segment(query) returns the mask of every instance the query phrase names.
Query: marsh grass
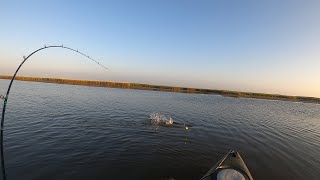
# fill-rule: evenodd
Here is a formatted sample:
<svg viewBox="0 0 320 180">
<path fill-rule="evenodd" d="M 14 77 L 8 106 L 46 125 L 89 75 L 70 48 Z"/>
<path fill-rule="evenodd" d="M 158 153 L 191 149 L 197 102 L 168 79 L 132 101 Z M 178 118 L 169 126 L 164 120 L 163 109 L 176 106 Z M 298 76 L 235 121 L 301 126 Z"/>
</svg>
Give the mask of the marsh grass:
<svg viewBox="0 0 320 180">
<path fill-rule="evenodd" d="M 222 96 L 245 98 L 252 98 L 272 100 L 278 100 L 299 102 L 320 103 L 320 98 L 311 97 L 295 96 L 291 96 L 275 94 L 254 93 L 248 92 L 233 91 L 225 90 L 203 89 L 196 88 L 178 87 L 157 85 L 153 85 L 137 83 L 119 82 L 104 81 L 82 80 L 63 79 L 57 78 L 50 78 L 32 77 L 18 76 L 14 79 L 22 81 L 28 81 L 49 83 L 64 84 L 76 85 L 89 86 L 101 87 L 118 88 L 122 88 L 144 90 L 161 91 L 183 93 L 209 94 L 223 95 Z M 0 75 L 0 79 L 11 79 L 11 76 Z"/>
</svg>

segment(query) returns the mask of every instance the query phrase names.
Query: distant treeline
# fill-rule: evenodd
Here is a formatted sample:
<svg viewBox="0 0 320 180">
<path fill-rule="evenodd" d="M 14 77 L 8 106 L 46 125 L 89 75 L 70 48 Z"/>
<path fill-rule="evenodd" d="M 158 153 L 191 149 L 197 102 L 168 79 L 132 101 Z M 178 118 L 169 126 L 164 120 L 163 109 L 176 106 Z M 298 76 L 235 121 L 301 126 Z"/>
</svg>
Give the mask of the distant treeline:
<svg viewBox="0 0 320 180">
<path fill-rule="evenodd" d="M 295 96 L 290 96 L 274 94 L 252 93 L 248 92 L 244 92 L 224 90 L 202 89 L 197 88 L 175 87 L 171 86 L 153 85 L 136 83 L 118 82 L 103 81 L 81 80 L 77 80 L 54 78 L 27 77 L 19 76 L 14 79 L 24 81 L 42 82 L 49 83 L 66 84 L 77 85 L 90 86 L 101 87 L 118 88 L 137 89 L 141 90 L 164 91 L 171 92 L 188 93 L 209 94 L 213 94 L 232 97 L 253 98 L 261 99 L 278 100 L 301 102 L 320 103 L 320 98 L 311 97 Z M 11 76 L 0 75 L 0 79 L 11 79 Z"/>
</svg>

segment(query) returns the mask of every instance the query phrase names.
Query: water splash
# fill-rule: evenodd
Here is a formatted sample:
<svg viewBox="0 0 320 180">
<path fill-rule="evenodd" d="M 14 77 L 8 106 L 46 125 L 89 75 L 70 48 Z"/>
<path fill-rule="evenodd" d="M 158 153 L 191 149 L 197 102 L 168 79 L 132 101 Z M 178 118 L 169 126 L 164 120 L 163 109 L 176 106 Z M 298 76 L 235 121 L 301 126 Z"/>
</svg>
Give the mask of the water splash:
<svg viewBox="0 0 320 180">
<path fill-rule="evenodd" d="M 172 127 L 183 128 L 187 130 L 191 127 L 191 125 L 179 122 L 178 122 L 174 120 L 170 117 L 169 116 L 167 117 L 164 115 L 158 112 L 154 113 L 153 112 L 150 116 L 151 124 L 155 126 L 161 126 Z"/>
<path fill-rule="evenodd" d="M 162 125 L 169 126 L 174 124 L 173 119 L 171 117 L 167 117 L 160 113 L 156 112 L 157 113 L 152 113 L 150 116 L 151 124 L 154 125 L 159 125 L 157 126 Z"/>
</svg>

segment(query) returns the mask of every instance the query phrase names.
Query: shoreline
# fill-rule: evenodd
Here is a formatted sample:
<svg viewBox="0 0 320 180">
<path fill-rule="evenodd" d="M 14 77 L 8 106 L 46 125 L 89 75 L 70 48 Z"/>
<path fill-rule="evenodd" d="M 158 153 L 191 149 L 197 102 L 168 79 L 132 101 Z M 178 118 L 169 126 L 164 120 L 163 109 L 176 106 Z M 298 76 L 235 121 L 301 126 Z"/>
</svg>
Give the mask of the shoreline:
<svg viewBox="0 0 320 180">
<path fill-rule="evenodd" d="M 270 100 L 276 100 L 298 102 L 313 103 L 320 104 L 320 98 L 313 97 L 295 96 L 291 96 L 275 94 L 256 93 L 236 91 L 208 89 L 196 88 L 179 87 L 171 86 L 155 85 L 138 83 L 118 82 L 106 81 L 84 80 L 79 80 L 56 78 L 48 78 L 34 77 L 20 76 L 16 76 L 15 80 L 24 81 L 38 82 L 60 84 L 78 85 L 85 86 L 103 87 L 114 88 L 134 89 L 141 90 L 157 91 L 172 92 L 182 93 L 205 94 L 211 94 L 224 96 L 229 97 L 246 98 L 250 98 Z M 0 79 L 5 79 L 10 80 L 13 76 L 0 75 Z"/>
</svg>

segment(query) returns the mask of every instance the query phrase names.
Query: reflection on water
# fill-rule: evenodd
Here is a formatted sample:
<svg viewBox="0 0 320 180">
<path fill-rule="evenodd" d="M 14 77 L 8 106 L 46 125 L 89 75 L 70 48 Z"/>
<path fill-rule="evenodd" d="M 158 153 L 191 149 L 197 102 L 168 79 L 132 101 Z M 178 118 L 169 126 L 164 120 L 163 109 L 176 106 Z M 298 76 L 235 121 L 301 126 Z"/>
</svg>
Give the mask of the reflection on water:
<svg viewBox="0 0 320 180">
<path fill-rule="evenodd" d="M 318 179 L 320 175 L 320 105 L 312 104 L 223 97 L 212 95 L 183 94 L 134 90 L 76 86 L 16 81 L 13 86 L 6 114 L 5 131 L 5 154 L 8 179 L 129 179 L 198 179 L 203 176 L 210 167 L 231 149 L 239 151 L 255 179 Z M 7 80 L 0 80 L 0 92 L 4 92 L 8 84 Z M 152 124 L 154 118 L 166 124 L 165 126 Z M 168 128 L 177 126 L 183 128 Z M 187 131 L 184 127 L 191 127 Z M 162 112 L 157 114 L 151 114 L 155 112 Z"/>
</svg>

